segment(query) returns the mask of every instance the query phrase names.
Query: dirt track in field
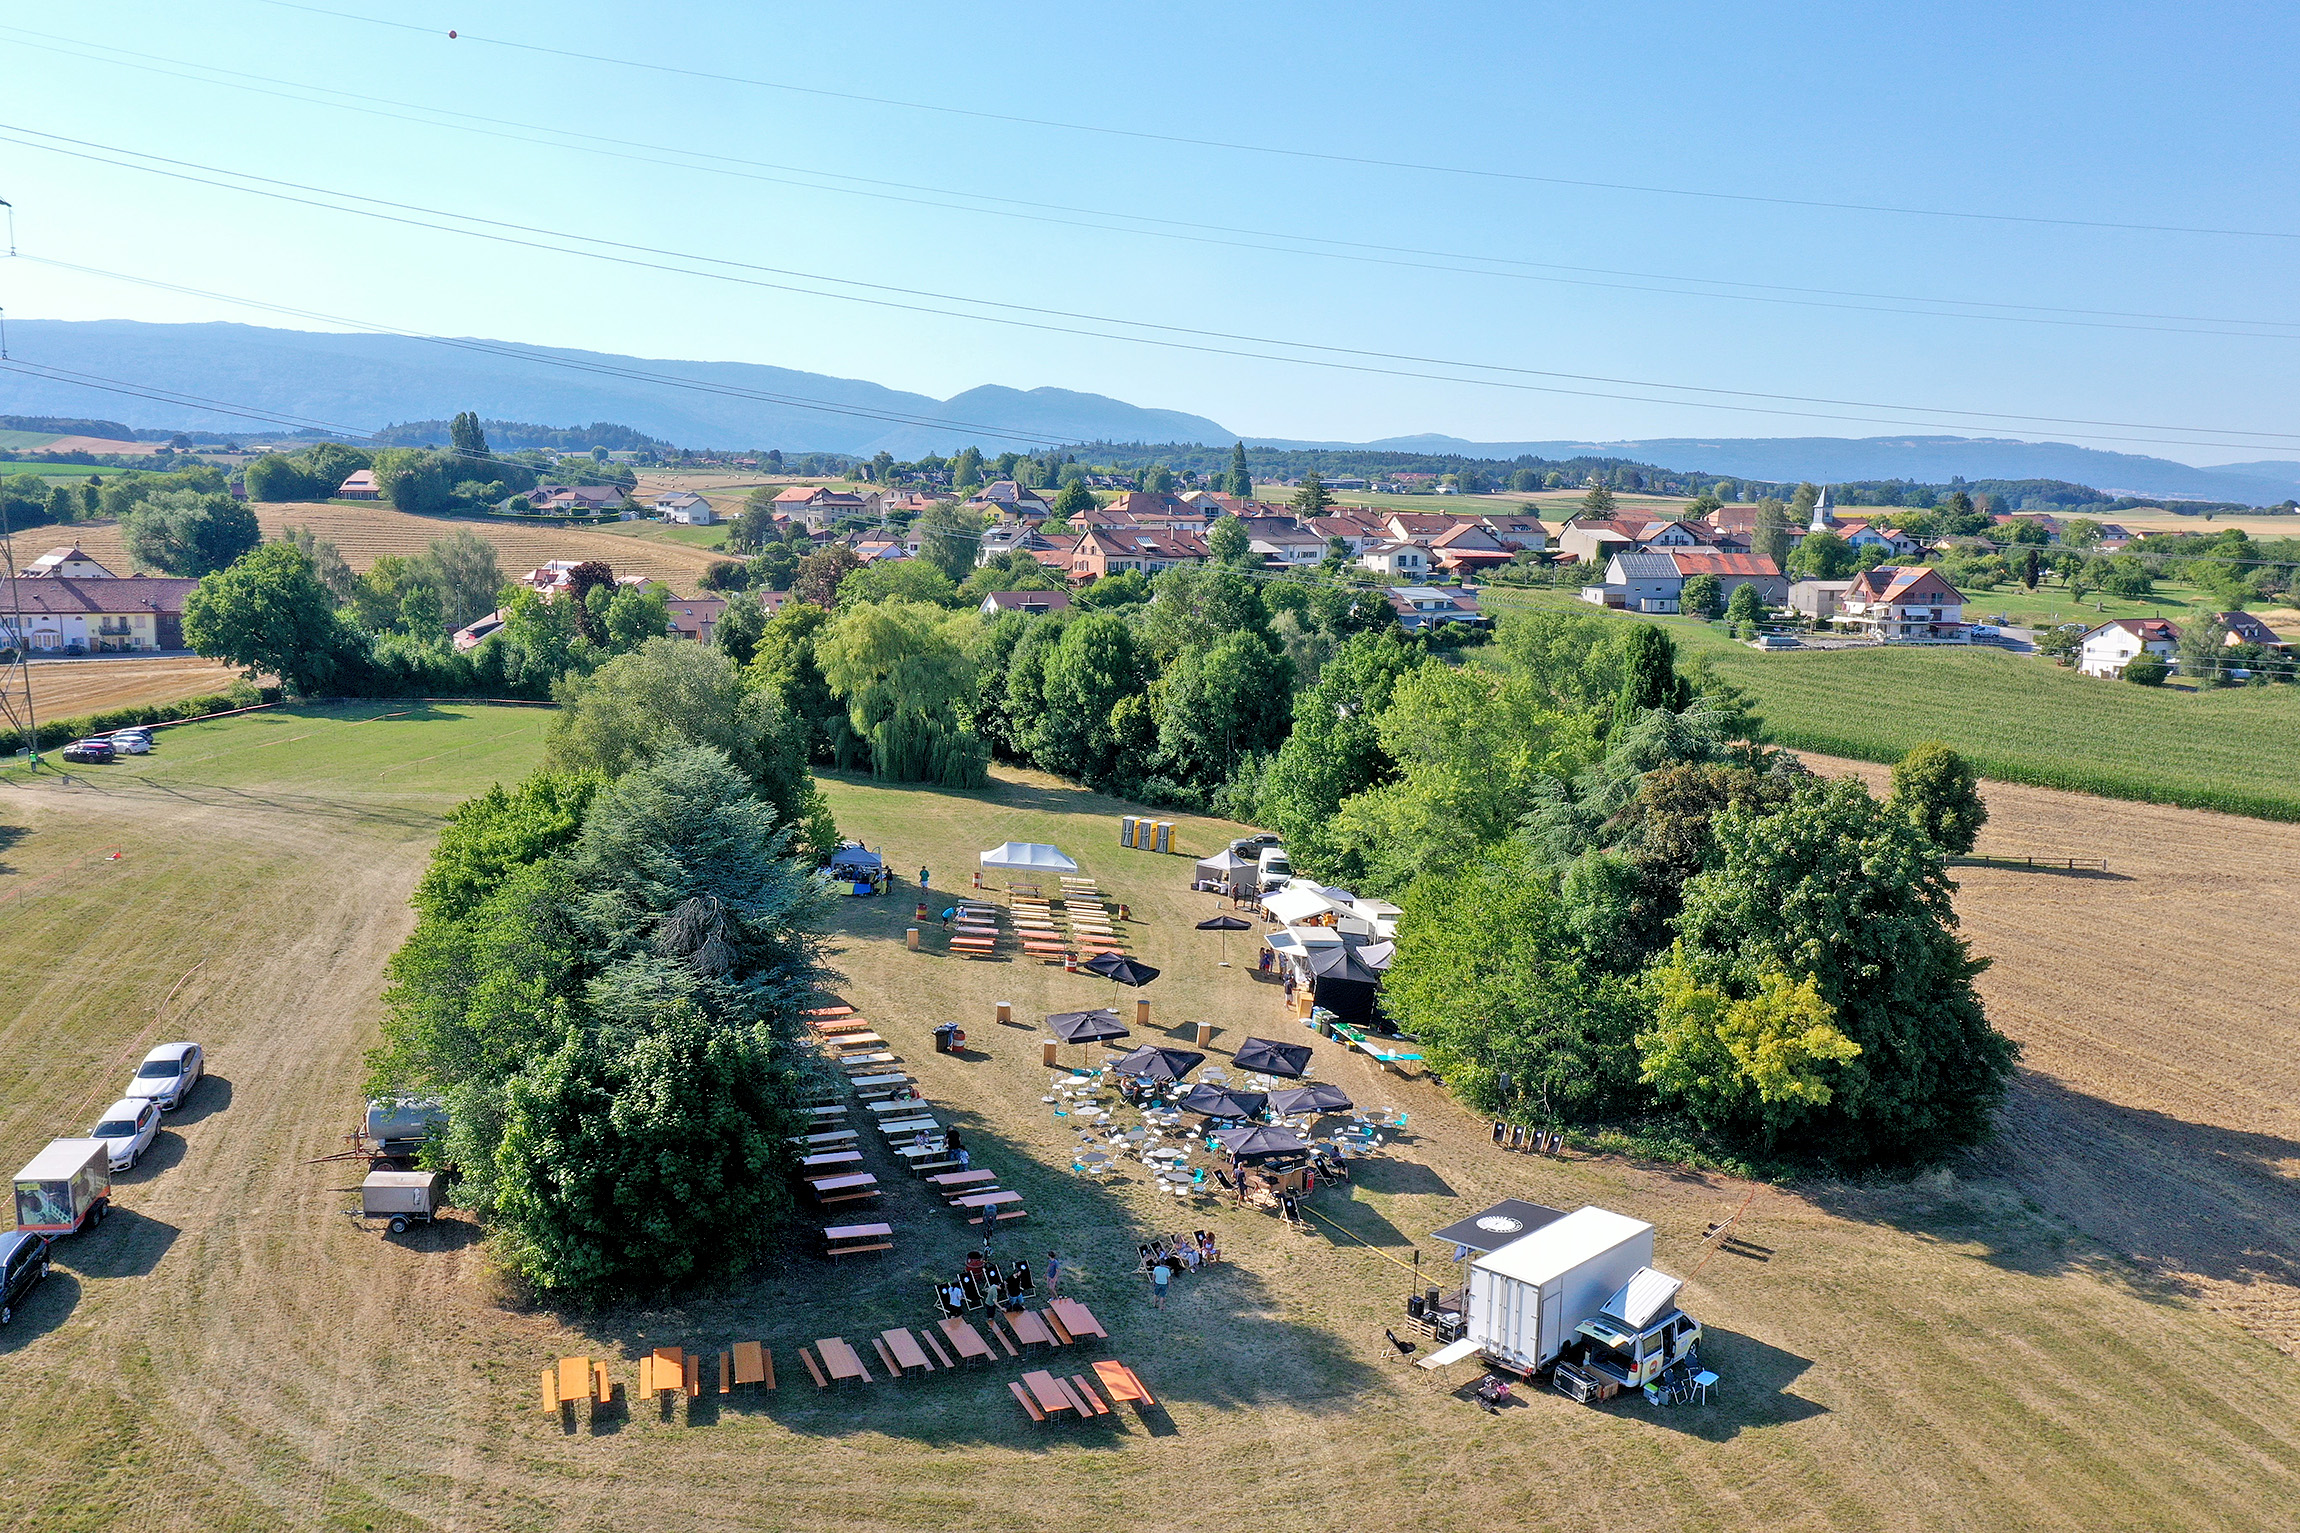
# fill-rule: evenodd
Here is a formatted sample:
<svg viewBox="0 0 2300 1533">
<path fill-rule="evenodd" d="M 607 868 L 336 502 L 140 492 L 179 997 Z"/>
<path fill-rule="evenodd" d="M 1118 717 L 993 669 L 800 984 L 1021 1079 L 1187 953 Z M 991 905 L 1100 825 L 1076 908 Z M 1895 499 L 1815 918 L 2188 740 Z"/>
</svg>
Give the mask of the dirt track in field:
<svg viewBox="0 0 2300 1533">
<path fill-rule="evenodd" d="M 1957 909 L 1976 952 L 1995 961 L 1978 982 L 1996 1024 L 2024 1045 L 2023 1069 L 1998 1142 L 1977 1160 L 2148 1273 L 2300 1354 L 2300 943 L 2300 826 L 1986 782 L 1990 820 L 1975 851 L 1980 856 L 2106 858 L 2106 874 L 1959 866 Z M 1887 768 L 1808 755 L 1816 771 L 1856 771 L 1881 790 Z"/>
</svg>

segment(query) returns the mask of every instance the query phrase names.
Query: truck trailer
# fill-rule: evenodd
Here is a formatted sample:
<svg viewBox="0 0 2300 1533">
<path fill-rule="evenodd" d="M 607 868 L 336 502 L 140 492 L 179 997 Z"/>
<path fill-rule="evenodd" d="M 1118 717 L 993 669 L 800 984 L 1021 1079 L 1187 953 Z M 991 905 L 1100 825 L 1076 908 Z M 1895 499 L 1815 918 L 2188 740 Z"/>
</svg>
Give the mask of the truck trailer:
<svg viewBox="0 0 2300 1533">
<path fill-rule="evenodd" d="M 110 1187 L 110 1147 L 106 1140 L 92 1138 L 55 1139 L 15 1176 L 14 1188 L 16 1218 L 19 1229 L 51 1236 L 75 1233 L 87 1225 L 101 1221 L 108 1206 Z"/>
<path fill-rule="evenodd" d="M 443 1178 L 439 1172 L 378 1170 L 370 1172 L 362 1184 L 362 1217 L 386 1219 L 391 1233 L 404 1233 L 412 1222 L 430 1223 L 440 1205 L 440 1185 Z"/>
<path fill-rule="evenodd" d="M 1527 1378 L 1550 1366 L 1575 1336 L 1575 1327 L 1599 1313 L 1604 1303 L 1654 1260 L 1654 1226 L 1597 1207 L 1585 1207 L 1474 1259 L 1470 1265 L 1464 1343 L 1472 1343 L 1491 1365 Z"/>
</svg>

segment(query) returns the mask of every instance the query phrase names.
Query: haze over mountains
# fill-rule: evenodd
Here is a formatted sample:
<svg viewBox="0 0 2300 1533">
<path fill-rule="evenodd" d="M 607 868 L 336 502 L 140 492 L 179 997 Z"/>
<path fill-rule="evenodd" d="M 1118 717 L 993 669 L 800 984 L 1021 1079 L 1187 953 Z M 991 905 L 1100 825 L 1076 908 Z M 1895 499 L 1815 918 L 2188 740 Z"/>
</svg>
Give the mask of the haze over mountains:
<svg viewBox="0 0 2300 1533">
<path fill-rule="evenodd" d="M 408 337 L 299 331 L 246 325 L 20 320 L 10 325 L 11 352 L 20 360 L 365 432 L 471 409 L 484 417 L 554 423 L 611 420 L 683 446 L 919 455 L 975 444 L 992 451 L 1085 441 L 1228 443 L 1234 432 L 1203 416 L 1060 389 L 984 385 L 942 400 L 861 380 L 750 363 L 652 359 L 482 340 L 443 343 Z M 1571 441 L 1473 442 L 1444 435 L 1410 435 L 1354 444 L 1247 436 L 1248 443 L 1278 447 L 1370 448 L 1485 458 L 1617 456 L 1678 470 L 1774 481 L 2059 479 L 2118 493 L 2273 504 L 2300 495 L 2300 462 L 2262 461 L 2199 468 L 2165 459 L 2049 442 L 1914 435 L 1864 438 L 1677 438 L 1603 442 Z M 149 428 L 248 431 L 264 424 L 193 404 L 163 403 L 20 374 L 0 376 L 0 414 L 120 417 Z"/>
</svg>

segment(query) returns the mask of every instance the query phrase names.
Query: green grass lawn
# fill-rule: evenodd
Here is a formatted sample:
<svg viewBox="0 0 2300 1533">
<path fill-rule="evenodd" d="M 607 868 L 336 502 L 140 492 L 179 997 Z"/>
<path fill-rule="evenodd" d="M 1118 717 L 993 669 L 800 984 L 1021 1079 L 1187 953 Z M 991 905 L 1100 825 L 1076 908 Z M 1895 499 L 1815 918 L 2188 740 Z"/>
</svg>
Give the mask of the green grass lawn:
<svg viewBox="0 0 2300 1533">
<path fill-rule="evenodd" d="M 602 523 L 597 530 L 627 537 L 674 542 L 705 549 L 723 548 L 729 528 L 724 524 L 702 527 L 676 525 L 647 521 Z"/>
<path fill-rule="evenodd" d="M 2279 820 L 2300 820 L 2300 688 L 2237 688 L 2198 694 L 2097 680 L 2037 657 L 1988 648 L 1886 648 L 1760 653 L 1725 637 L 1723 629 L 1695 618 L 1643 618 L 1668 630 L 1688 655 L 1707 655 L 1719 671 L 1755 696 L 1770 740 L 1790 747 L 1889 763 L 1919 743 L 1938 738 L 1968 756 L 1985 777 L 2128 799 L 2215 809 Z M 1527 603 L 1593 610 L 1563 592 L 1508 592 L 1487 588 L 1495 607 Z"/>
<path fill-rule="evenodd" d="M 1967 617 L 1971 621 L 1994 622 L 2000 617 L 2022 627 L 2047 627 L 2064 622 L 2082 622 L 2092 626 L 2123 618 L 2165 617 L 2179 624 L 2193 612 L 2224 610 L 2224 602 L 2195 588 L 2159 582 L 2147 598 L 2127 600 L 2096 592 L 2087 594 L 2082 602 L 2074 601 L 2065 587 L 2047 582 L 2032 592 L 2015 583 L 1987 591 L 1968 592 Z"/>
<path fill-rule="evenodd" d="M 26 474 L 35 475 L 52 483 L 83 480 L 92 476 L 115 475 L 129 471 L 98 465 L 20 462 L 0 462 L 0 477 L 13 477 Z M 161 468 L 172 460 L 154 460 L 153 468 Z"/>
</svg>

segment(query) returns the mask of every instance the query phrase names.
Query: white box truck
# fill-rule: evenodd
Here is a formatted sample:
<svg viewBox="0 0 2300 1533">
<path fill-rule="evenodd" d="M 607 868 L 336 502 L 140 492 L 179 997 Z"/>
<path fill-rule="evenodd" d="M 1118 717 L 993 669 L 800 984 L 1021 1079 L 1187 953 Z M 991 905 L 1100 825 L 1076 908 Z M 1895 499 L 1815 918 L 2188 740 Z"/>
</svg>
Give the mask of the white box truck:
<svg viewBox="0 0 2300 1533">
<path fill-rule="evenodd" d="M 1597 1314 L 1604 1303 L 1654 1258 L 1654 1226 L 1592 1205 L 1583 1208 L 1481 1256 L 1471 1262 L 1464 1342 L 1473 1342 L 1488 1361 L 1527 1377 L 1551 1364 L 1575 1333 L 1575 1326 Z"/>
<path fill-rule="evenodd" d="M 110 1188 L 110 1147 L 106 1140 L 91 1138 L 55 1139 L 16 1175 L 13 1187 L 17 1226 L 23 1230 L 52 1236 L 73 1233 L 91 1223 L 101 1222 L 108 1204 Z"/>
</svg>

